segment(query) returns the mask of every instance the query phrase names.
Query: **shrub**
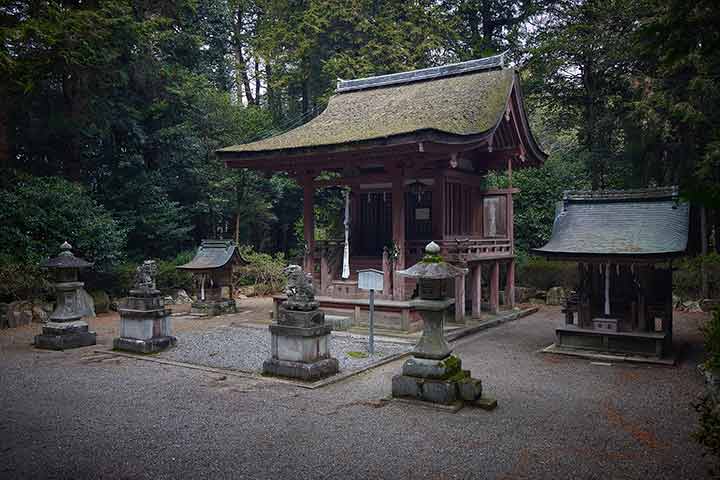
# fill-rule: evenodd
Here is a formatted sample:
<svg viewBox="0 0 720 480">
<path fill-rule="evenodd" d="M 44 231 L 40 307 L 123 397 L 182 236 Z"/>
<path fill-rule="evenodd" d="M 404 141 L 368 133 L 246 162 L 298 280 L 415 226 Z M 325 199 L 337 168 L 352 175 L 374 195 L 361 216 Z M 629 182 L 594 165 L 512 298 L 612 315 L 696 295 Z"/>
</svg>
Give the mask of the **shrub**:
<svg viewBox="0 0 720 480">
<path fill-rule="evenodd" d="M 49 290 L 48 272 L 42 270 L 37 264 L 22 262 L 14 262 L 10 259 L 0 257 L 0 301 L 4 302 L 8 302 L 27 299 L 42 293 L 47 293 Z"/>
<path fill-rule="evenodd" d="M 539 289 L 544 290 L 557 286 L 561 286 L 567 288 L 574 288 L 577 283 L 577 264 L 573 262 L 569 262 L 549 261 L 541 257 L 537 257 L 531 256 L 517 266 L 517 283 L 524 286 L 534 287 Z"/>
<path fill-rule="evenodd" d="M 702 295 L 701 288 L 702 283 L 701 272 L 703 265 L 707 273 L 710 297 L 713 298 L 720 296 L 720 254 L 714 252 L 708 255 L 689 258 L 684 258 L 675 264 L 675 268 L 673 272 L 673 284 L 674 292 L 682 298 L 698 298 Z"/>
<path fill-rule="evenodd" d="M 122 260 L 127 233 L 103 206 L 97 203 L 84 188 L 79 185 L 60 178 L 50 177 L 19 177 L 8 183 L 9 187 L 0 190 L 0 226 L 0 254 L 18 263 L 39 263 L 42 259 L 57 255 L 61 244 L 66 240 L 73 245 L 75 254 L 96 263 L 96 268 L 101 270 L 111 267 Z"/>
<path fill-rule="evenodd" d="M 168 260 L 164 260 L 158 261 L 158 274 L 156 278 L 157 287 L 160 289 L 181 289 L 190 290 L 192 287 L 192 275 L 190 272 L 179 270 L 175 267 L 190 262 L 194 256 L 194 251 L 186 251 L 178 254 L 175 258 Z"/>
<path fill-rule="evenodd" d="M 720 311 L 717 310 L 713 312 L 711 319 L 706 322 L 701 328 L 704 338 L 704 342 L 707 358 L 705 362 L 705 366 L 708 370 L 712 370 L 720 372 Z"/>
<path fill-rule="evenodd" d="M 234 272 L 233 281 L 235 288 L 253 285 L 256 295 L 265 295 L 280 292 L 284 287 L 286 280 L 286 276 L 283 271 L 287 264 L 285 257 L 281 252 L 274 255 L 257 252 L 250 246 L 240 246 L 240 255 L 247 264 L 241 267 Z"/>
</svg>

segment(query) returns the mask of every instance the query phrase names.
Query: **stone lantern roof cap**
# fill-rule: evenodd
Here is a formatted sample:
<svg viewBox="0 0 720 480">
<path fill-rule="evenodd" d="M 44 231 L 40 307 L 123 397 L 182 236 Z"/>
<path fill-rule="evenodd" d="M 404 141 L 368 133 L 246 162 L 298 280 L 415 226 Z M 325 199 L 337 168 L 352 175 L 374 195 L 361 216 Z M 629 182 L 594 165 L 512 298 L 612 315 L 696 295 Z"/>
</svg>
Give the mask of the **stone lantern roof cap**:
<svg viewBox="0 0 720 480">
<path fill-rule="evenodd" d="M 55 257 L 49 259 L 41 263 L 41 267 L 46 268 L 64 269 L 79 268 L 86 268 L 95 265 L 93 263 L 77 257 L 72 252 L 72 247 L 66 240 L 60 247 L 61 252 Z"/>
<path fill-rule="evenodd" d="M 425 255 L 422 260 L 411 267 L 407 269 L 396 272 L 400 275 L 412 278 L 436 280 L 454 278 L 468 273 L 467 269 L 458 267 L 444 261 L 439 254 L 441 248 L 434 242 L 430 242 L 425 248 Z"/>
</svg>

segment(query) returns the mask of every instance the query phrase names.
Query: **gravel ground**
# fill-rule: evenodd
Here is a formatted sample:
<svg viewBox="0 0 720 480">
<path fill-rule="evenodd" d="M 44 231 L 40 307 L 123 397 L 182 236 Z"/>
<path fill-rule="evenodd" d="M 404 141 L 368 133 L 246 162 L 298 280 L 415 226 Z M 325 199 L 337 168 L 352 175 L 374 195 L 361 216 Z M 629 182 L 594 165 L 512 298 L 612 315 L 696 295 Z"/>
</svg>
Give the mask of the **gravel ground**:
<svg viewBox="0 0 720 480">
<path fill-rule="evenodd" d="M 204 331 L 191 331 L 178 334 L 178 346 L 159 355 L 160 357 L 176 361 L 220 368 L 224 368 L 257 373 L 262 371 L 263 362 L 270 357 L 270 334 L 267 327 L 258 328 L 246 326 L 235 326 L 233 327 L 220 327 Z M 338 359 L 341 373 L 360 369 L 379 361 L 388 356 L 412 350 L 412 345 L 407 343 L 375 342 L 375 354 L 371 355 L 367 354 L 367 341 L 357 337 L 332 334 L 330 346 L 332 356 Z M 367 355 L 361 359 L 347 354 L 351 351 Z"/>
<path fill-rule="evenodd" d="M 675 346 L 682 351 L 680 364 L 674 368 L 643 365 L 599 364 L 580 359 L 537 353 L 553 341 L 555 327 L 564 322 L 558 308 L 544 308 L 538 313 L 462 339 L 455 350 L 475 376 L 481 378 L 487 392 L 498 399 L 500 407 L 491 412 L 466 408 L 455 414 L 385 401 L 390 391 L 391 378 L 400 370 L 402 359 L 313 391 L 258 378 L 239 378 L 127 358 L 95 354 L 92 347 L 63 352 L 39 352 L 19 343 L 3 344 L 0 355 L 0 478 L 119 479 L 259 479 L 272 478 L 303 479 L 449 478 L 467 479 L 706 479 L 709 465 L 691 436 L 698 419 L 691 405 L 704 386 L 696 368 L 702 357 L 702 342 L 696 329 L 705 316 L 676 313 Z"/>
</svg>

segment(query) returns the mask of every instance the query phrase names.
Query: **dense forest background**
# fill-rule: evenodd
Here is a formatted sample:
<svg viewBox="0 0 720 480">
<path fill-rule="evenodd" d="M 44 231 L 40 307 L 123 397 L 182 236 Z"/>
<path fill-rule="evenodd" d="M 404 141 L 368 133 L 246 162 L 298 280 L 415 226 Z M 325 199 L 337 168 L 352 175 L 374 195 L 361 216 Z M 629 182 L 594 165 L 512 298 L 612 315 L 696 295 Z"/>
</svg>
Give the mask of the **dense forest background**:
<svg viewBox="0 0 720 480">
<path fill-rule="evenodd" d="M 297 252 L 302 196 L 297 184 L 281 174 L 267 178 L 250 171 L 226 170 L 212 153 L 219 147 L 259 139 L 297 126 L 321 112 L 337 80 L 395 72 L 504 53 L 520 72 L 534 132 L 550 156 L 545 167 L 515 172 L 514 183 L 522 189 L 516 205 L 516 234 L 520 252 L 542 244 L 550 235 L 555 203 L 568 188 L 626 188 L 676 184 L 698 207 L 693 214 L 692 252 L 718 247 L 712 233 L 719 231 L 720 163 L 720 10 L 714 0 L 395 0 L 128 0 L 4 1 L 0 2 L 0 258 L 6 276 L 16 278 L 25 266 L 57 252 L 58 244 L 67 239 L 102 271 L 144 258 L 170 259 L 196 246 L 202 238 L 228 237 L 261 251 Z M 338 215 L 337 191 L 320 191 L 317 215 L 321 234 L 330 235 Z"/>
</svg>

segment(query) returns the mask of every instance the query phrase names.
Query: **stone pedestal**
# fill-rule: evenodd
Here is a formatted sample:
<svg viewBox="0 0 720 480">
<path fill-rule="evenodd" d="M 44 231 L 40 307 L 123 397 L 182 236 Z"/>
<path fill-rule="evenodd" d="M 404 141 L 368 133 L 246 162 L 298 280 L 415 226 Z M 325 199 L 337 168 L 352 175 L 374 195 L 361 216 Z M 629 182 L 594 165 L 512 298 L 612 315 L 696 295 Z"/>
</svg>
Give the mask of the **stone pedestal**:
<svg viewBox="0 0 720 480">
<path fill-rule="evenodd" d="M 83 321 L 78 310 L 78 293 L 85 283 L 76 281 L 55 283 L 55 288 L 57 296 L 57 306 L 55 310 L 50 316 L 49 321 L 42 327 L 42 333 L 34 337 L 34 343 L 37 348 L 59 350 L 96 345 L 96 333 L 90 331 L 87 322 Z"/>
<path fill-rule="evenodd" d="M 338 361 L 330 356 L 330 342 L 331 326 L 325 324 L 323 312 L 318 309 L 317 304 L 303 304 L 297 305 L 291 302 L 289 306 L 295 308 L 302 308 L 306 310 L 290 309 L 287 302 L 278 309 L 277 323 L 270 325 L 271 339 L 271 358 L 265 361 L 263 365 L 263 374 L 287 377 L 308 381 L 316 380 L 337 373 L 339 369 Z"/>
<path fill-rule="evenodd" d="M 154 353 L 176 345 L 177 341 L 175 337 L 171 335 L 171 319 L 158 290 L 152 289 L 130 289 L 130 295 L 120 306 L 118 310 L 120 315 L 120 337 L 114 339 L 112 346 L 116 349 L 139 353 Z"/>
</svg>

